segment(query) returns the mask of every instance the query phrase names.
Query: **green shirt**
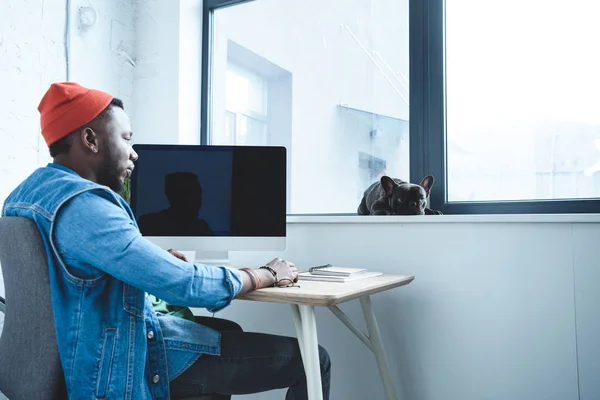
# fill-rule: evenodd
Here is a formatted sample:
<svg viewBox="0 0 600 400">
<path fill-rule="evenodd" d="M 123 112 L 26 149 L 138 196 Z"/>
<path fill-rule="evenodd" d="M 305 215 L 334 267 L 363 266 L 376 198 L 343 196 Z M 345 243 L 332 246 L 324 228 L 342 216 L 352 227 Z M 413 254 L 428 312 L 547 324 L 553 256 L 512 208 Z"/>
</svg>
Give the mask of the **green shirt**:
<svg viewBox="0 0 600 400">
<path fill-rule="evenodd" d="M 171 305 L 163 300 L 159 299 L 152 295 L 148 295 L 149 300 L 150 300 L 155 311 L 158 313 L 171 315 L 195 322 L 194 316 L 191 310 L 187 307 Z"/>
</svg>

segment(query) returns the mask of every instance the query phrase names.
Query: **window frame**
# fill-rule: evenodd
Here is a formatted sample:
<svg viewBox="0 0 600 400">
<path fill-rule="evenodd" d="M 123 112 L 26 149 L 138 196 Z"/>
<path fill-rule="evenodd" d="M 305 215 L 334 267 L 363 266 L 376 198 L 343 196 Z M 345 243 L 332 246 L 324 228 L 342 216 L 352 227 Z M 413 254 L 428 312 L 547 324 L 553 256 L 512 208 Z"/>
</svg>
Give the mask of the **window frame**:
<svg viewBox="0 0 600 400">
<path fill-rule="evenodd" d="M 211 127 L 211 123 L 210 119 L 211 111 L 212 77 L 214 25 L 214 11 L 218 9 L 229 7 L 256 0 L 203 0 L 202 24 L 201 57 L 201 103 L 200 118 L 201 122 L 200 141 L 200 145 L 209 145 L 209 134 Z"/>
<path fill-rule="evenodd" d="M 430 195 L 430 207 L 446 214 L 548 214 L 596 213 L 600 212 L 600 199 L 544 200 L 481 202 L 449 202 L 447 197 L 446 114 L 445 69 L 445 0 L 409 0 L 409 91 L 410 107 L 409 114 L 410 182 L 420 182 L 423 177 L 431 173 L 436 179 Z M 209 145 L 212 83 L 212 48 L 214 28 L 214 10 L 250 2 L 256 0 L 205 0 L 203 4 L 202 42 L 201 121 L 200 144 Z M 292 215 L 317 215 L 321 216 L 338 215 L 356 215 L 347 213 L 332 214 L 323 212 L 322 214 L 288 214 Z"/>
</svg>

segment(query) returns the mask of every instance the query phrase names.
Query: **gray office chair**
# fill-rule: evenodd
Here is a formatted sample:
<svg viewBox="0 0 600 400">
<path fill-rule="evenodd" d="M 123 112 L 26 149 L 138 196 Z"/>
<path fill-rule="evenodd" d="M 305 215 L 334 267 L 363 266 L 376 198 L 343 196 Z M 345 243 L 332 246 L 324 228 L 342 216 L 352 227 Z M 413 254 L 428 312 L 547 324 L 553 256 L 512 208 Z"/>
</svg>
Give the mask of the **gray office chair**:
<svg viewBox="0 0 600 400">
<path fill-rule="evenodd" d="M 6 309 L 3 332 L 0 338 L 0 391 L 10 400 L 29 400 L 34 399 L 57 400 L 67 399 L 64 377 L 59 357 L 50 297 L 49 275 L 45 250 L 35 223 L 29 219 L 17 217 L 0 217 L 0 259 L 5 287 Z M 205 395 L 197 397 L 186 398 L 185 400 L 215 400 L 225 398 L 217 395 Z"/>
</svg>

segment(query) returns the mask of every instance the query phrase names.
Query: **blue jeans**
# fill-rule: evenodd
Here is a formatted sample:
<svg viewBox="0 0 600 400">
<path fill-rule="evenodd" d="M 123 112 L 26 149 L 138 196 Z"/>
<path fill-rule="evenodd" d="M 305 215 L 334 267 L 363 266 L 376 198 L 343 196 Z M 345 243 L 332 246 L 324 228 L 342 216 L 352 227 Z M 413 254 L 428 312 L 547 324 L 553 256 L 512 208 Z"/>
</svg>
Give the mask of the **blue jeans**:
<svg viewBox="0 0 600 400">
<path fill-rule="evenodd" d="M 243 332 L 240 326 L 232 322 L 216 318 L 204 317 L 196 317 L 197 322 L 214 329 L 221 331 L 221 356 L 203 355 L 187 370 L 171 382 L 170 389 L 172 398 L 182 398 L 206 394 L 221 394 L 218 399 L 229 399 L 231 395 L 258 393 L 275 389 L 288 388 L 286 400 L 308 400 L 305 372 L 296 338 L 256 333 Z M 325 349 L 319 346 L 320 365 L 324 400 L 329 400 L 330 376 L 330 358 Z"/>
</svg>

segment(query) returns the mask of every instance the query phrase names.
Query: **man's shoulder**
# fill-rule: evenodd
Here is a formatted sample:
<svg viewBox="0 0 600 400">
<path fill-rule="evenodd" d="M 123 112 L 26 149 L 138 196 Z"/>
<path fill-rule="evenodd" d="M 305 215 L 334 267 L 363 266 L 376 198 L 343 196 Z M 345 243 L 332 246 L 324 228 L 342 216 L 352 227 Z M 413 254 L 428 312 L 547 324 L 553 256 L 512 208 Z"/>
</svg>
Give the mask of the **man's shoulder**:
<svg viewBox="0 0 600 400">
<path fill-rule="evenodd" d="M 82 187 L 94 187 L 99 185 L 65 169 L 50 166 L 50 164 L 46 166 L 38 168 L 34 171 L 12 191 L 9 197 L 27 197 L 27 195 L 35 195 L 42 191 L 49 193 L 60 192 L 66 192 L 71 186 Z"/>
<path fill-rule="evenodd" d="M 117 201 L 116 196 L 107 188 L 83 178 L 76 174 L 55 167 L 45 166 L 37 169 L 18 186 L 11 193 L 7 198 L 4 204 L 5 211 L 15 207 L 22 208 L 29 208 L 45 214 L 48 218 L 52 219 L 63 205 L 74 198 L 85 194 L 89 202 L 89 197 L 93 196 L 107 200 Z"/>
</svg>

